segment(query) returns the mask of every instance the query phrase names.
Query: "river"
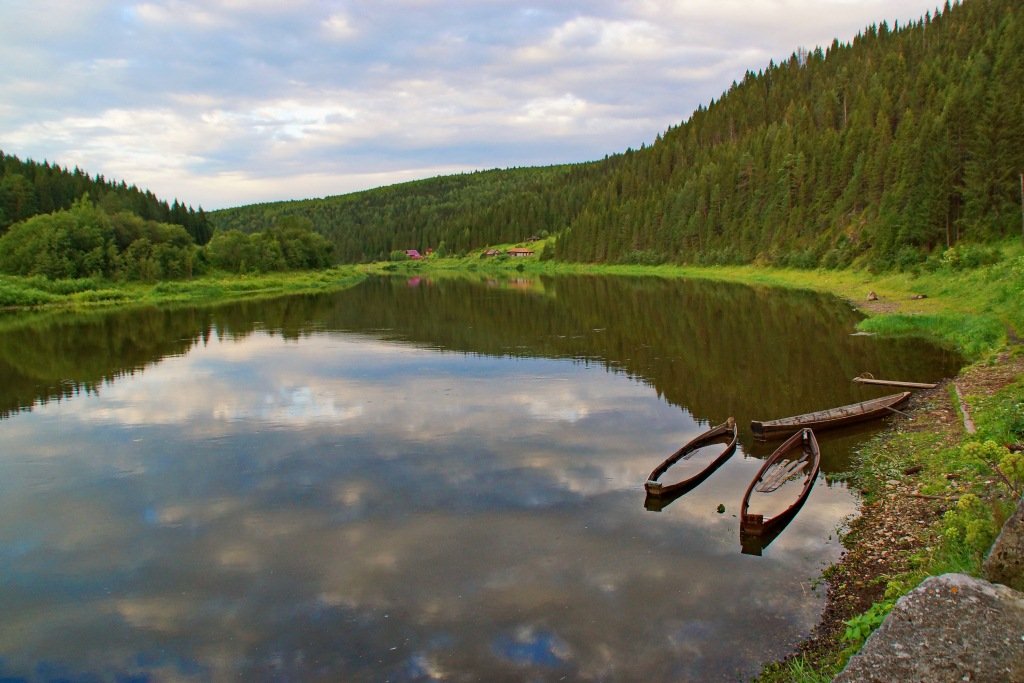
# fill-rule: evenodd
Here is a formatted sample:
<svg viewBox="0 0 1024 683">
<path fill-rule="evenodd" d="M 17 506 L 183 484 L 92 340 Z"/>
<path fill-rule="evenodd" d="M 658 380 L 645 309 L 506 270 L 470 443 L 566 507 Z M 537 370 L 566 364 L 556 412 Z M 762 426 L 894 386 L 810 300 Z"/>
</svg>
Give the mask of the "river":
<svg viewBox="0 0 1024 683">
<path fill-rule="evenodd" d="M 772 447 L 753 442 L 748 423 L 891 393 L 850 383 L 858 373 L 929 382 L 956 373 L 958 357 L 920 342 L 852 335 L 859 315 L 841 300 L 811 294 L 706 282 L 580 276 L 553 278 L 372 279 L 344 292 L 205 308 L 149 309 L 70 315 L 7 316 L 0 325 L 0 679 L 29 680 L 622 681 L 739 680 L 756 673 L 762 662 L 785 654 L 816 622 L 825 598 L 819 572 L 841 554 L 836 532 L 857 506 L 841 478 L 857 445 L 882 426 L 822 435 L 823 471 L 805 507 L 771 544 L 741 552 L 737 514 L 743 490 Z M 643 484 L 652 468 L 685 441 L 731 415 L 742 425 L 737 453 L 698 488 L 662 508 L 646 506 Z"/>
</svg>

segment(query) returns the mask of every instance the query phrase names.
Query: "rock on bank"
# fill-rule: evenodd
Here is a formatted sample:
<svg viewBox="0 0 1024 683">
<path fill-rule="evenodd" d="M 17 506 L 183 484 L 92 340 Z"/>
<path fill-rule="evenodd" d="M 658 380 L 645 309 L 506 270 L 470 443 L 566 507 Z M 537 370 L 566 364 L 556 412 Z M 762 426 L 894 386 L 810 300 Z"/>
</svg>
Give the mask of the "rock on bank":
<svg viewBox="0 0 1024 683">
<path fill-rule="evenodd" d="M 872 634 L 859 654 L 854 656 L 835 682 L 857 682 L 926 681 L 933 683 L 980 681 L 1024 682 L 1024 594 L 1005 586 L 959 574 L 948 574 L 927 579 L 917 588 L 900 599 L 880 628 Z"/>
</svg>

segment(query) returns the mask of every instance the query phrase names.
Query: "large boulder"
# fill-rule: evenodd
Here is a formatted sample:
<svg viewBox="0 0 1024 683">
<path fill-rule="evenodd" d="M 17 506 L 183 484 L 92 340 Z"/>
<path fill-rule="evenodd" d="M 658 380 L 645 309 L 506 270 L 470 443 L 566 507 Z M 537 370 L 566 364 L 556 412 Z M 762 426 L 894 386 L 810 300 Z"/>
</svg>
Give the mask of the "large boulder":
<svg viewBox="0 0 1024 683">
<path fill-rule="evenodd" d="M 991 549 L 983 565 L 983 576 L 990 581 L 1004 584 L 1019 591 L 1024 591 L 1024 499 L 1022 499 L 1015 512 L 1006 522 Z"/>
<path fill-rule="evenodd" d="M 838 682 L 900 682 L 959 683 L 963 681 L 1024 682 L 1024 594 L 1007 587 L 961 574 L 948 574 L 930 578 L 899 600 L 880 628 L 870 637 L 861 651 L 834 680 Z"/>
</svg>

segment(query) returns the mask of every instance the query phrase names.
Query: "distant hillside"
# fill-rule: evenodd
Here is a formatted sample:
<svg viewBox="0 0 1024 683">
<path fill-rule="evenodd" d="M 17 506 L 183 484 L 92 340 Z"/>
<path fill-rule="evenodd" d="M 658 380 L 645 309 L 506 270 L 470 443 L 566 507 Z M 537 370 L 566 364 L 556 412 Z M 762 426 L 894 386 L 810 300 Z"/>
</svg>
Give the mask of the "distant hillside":
<svg viewBox="0 0 1024 683">
<path fill-rule="evenodd" d="M 210 212 L 210 218 L 217 230 L 238 229 L 245 232 L 262 231 L 290 218 L 301 217 L 310 220 L 314 228 L 333 242 L 335 255 L 341 262 L 360 262 L 386 259 L 390 251 L 443 246 L 451 254 L 490 244 L 522 241 L 528 237 L 559 232 L 572 223 L 588 200 L 596 181 L 607 172 L 601 163 L 488 171 L 440 177 L 328 198 L 259 204 Z"/>
<path fill-rule="evenodd" d="M 120 211 L 128 211 L 144 219 L 183 226 L 196 243 L 202 245 L 210 239 L 212 229 L 202 208 L 197 211 L 174 200 L 172 204 L 123 181 L 116 183 L 99 175 L 91 177 L 76 167 L 73 171 L 46 162 L 22 161 L 17 156 L 6 155 L 0 150 L 0 236 L 13 224 L 33 216 L 69 208 L 86 193 L 107 213 L 112 215 Z"/>
<path fill-rule="evenodd" d="M 878 267 L 911 267 L 933 251 L 964 240 L 984 242 L 1020 231 L 1020 175 L 1024 167 L 1024 14 L 1019 0 L 968 0 L 906 26 L 872 25 L 848 44 L 835 41 L 826 49 L 799 50 L 787 61 L 752 74 L 647 147 L 588 164 L 485 172 L 439 178 L 325 199 L 248 206 L 210 214 L 218 229 L 262 230 L 287 217 L 305 217 L 335 244 L 335 256 L 344 262 L 380 259 L 392 250 L 444 245 L 455 252 L 499 242 L 514 242 L 545 231 L 559 235 L 554 249 L 547 252 L 562 260 L 593 262 L 760 262 L 784 265 L 841 267 L 856 261 Z"/>
</svg>

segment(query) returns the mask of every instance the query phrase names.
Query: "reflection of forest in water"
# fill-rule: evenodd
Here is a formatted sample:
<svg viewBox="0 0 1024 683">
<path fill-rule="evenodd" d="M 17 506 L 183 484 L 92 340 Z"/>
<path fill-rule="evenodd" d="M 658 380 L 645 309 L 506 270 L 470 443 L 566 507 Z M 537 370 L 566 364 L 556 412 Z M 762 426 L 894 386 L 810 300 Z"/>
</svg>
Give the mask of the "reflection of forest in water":
<svg viewBox="0 0 1024 683">
<path fill-rule="evenodd" d="M 860 400 L 891 392 L 852 385 L 849 379 L 862 372 L 905 380 L 932 381 L 955 373 L 959 361 L 955 354 L 911 339 L 880 339 L 851 335 L 857 316 L 842 300 L 809 293 L 701 281 L 637 278 L 576 276 L 505 282 L 463 279 L 372 279 L 355 288 L 331 295 L 299 296 L 199 309 L 136 309 L 129 311 L 35 317 L 19 325 L 16 318 L 6 320 L 0 339 L 0 410 L 4 414 L 82 391 L 98 391 L 102 384 L 171 355 L 180 355 L 214 335 L 240 337 L 260 328 L 290 338 L 325 331 L 346 331 L 448 351 L 504 356 L 537 356 L 597 363 L 645 381 L 672 403 L 685 407 L 696 418 L 716 423 L 733 414 L 744 429 L 752 418 L 767 419 Z"/>
</svg>

